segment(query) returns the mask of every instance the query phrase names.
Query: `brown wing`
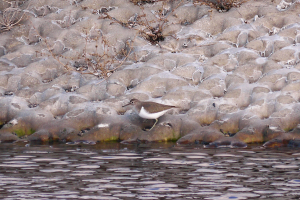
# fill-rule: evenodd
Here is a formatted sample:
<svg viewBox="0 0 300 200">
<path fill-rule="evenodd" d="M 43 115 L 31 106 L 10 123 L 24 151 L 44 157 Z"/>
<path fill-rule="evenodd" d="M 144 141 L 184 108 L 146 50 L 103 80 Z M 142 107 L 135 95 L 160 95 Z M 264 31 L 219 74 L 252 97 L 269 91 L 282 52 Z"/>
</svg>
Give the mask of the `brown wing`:
<svg viewBox="0 0 300 200">
<path fill-rule="evenodd" d="M 147 102 L 143 102 L 142 105 L 149 113 L 153 113 L 158 112 L 165 110 L 171 109 L 172 108 L 176 108 L 176 106 L 166 105 L 153 102 L 150 103 L 152 104 L 147 104 Z M 151 110 L 151 111 L 148 110 L 152 109 Z"/>
</svg>

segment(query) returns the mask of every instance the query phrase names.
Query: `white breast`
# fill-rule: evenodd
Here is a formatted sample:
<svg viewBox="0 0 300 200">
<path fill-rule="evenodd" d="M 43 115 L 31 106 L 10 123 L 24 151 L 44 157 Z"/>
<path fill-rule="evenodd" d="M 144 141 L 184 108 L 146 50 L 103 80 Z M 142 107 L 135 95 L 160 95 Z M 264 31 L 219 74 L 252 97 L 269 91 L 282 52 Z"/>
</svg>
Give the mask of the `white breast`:
<svg viewBox="0 0 300 200">
<path fill-rule="evenodd" d="M 144 107 L 142 107 L 139 113 L 139 116 L 146 119 L 156 119 L 165 114 L 168 110 L 164 110 L 157 113 L 150 113 L 145 110 Z"/>
</svg>

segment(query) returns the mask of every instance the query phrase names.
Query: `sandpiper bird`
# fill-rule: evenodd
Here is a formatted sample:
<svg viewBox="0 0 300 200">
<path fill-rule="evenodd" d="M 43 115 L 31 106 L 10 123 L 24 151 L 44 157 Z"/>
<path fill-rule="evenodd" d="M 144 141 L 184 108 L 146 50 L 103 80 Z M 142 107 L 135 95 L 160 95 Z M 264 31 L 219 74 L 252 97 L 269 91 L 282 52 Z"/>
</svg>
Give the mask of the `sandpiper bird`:
<svg viewBox="0 0 300 200">
<path fill-rule="evenodd" d="M 123 106 L 124 107 L 130 105 L 134 105 L 134 109 L 138 114 L 141 117 L 145 119 L 154 119 L 156 120 L 154 124 L 149 130 L 149 131 L 155 126 L 158 121 L 158 118 L 165 114 L 168 111 L 173 108 L 177 108 L 176 106 L 166 105 L 153 102 L 144 102 L 140 101 L 137 99 L 131 99 L 129 103 Z"/>
</svg>

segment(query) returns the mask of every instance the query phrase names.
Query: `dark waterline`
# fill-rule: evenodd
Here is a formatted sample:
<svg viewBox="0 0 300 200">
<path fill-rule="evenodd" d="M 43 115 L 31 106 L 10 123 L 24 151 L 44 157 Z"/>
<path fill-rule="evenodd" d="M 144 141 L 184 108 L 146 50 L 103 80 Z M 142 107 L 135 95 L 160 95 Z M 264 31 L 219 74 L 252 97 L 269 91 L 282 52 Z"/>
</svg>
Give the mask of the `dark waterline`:
<svg viewBox="0 0 300 200">
<path fill-rule="evenodd" d="M 191 146 L 187 147 L 177 146 L 173 143 L 164 143 L 133 145 L 126 145 L 118 143 L 103 143 L 95 145 L 68 145 L 56 144 L 51 146 L 47 145 L 32 145 L 26 146 L 22 143 L 15 144 L 0 144 L 0 199 L 7 199 L 173 199 L 281 199 L 300 199 L 300 176 L 299 172 L 300 162 L 300 149 L 263 149 L 259 146 L 252 146 L 246 149 L 205 149 L 200 146 Z"/>
</svg>

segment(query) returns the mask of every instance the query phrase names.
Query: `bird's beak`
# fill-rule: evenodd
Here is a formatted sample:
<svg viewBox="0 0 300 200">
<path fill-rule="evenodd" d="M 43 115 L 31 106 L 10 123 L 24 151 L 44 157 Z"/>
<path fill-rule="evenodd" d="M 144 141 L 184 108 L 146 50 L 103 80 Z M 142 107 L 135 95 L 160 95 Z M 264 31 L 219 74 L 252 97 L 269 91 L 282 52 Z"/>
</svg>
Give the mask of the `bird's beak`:
<svg viewBox="0 0 300 200">
<path fill-rule="evenodd" d="M 125 107 L 131 104 L 132 103 L 128 103 L 128 104 L 121 106 L 124 107 Z"/>
</svg>

